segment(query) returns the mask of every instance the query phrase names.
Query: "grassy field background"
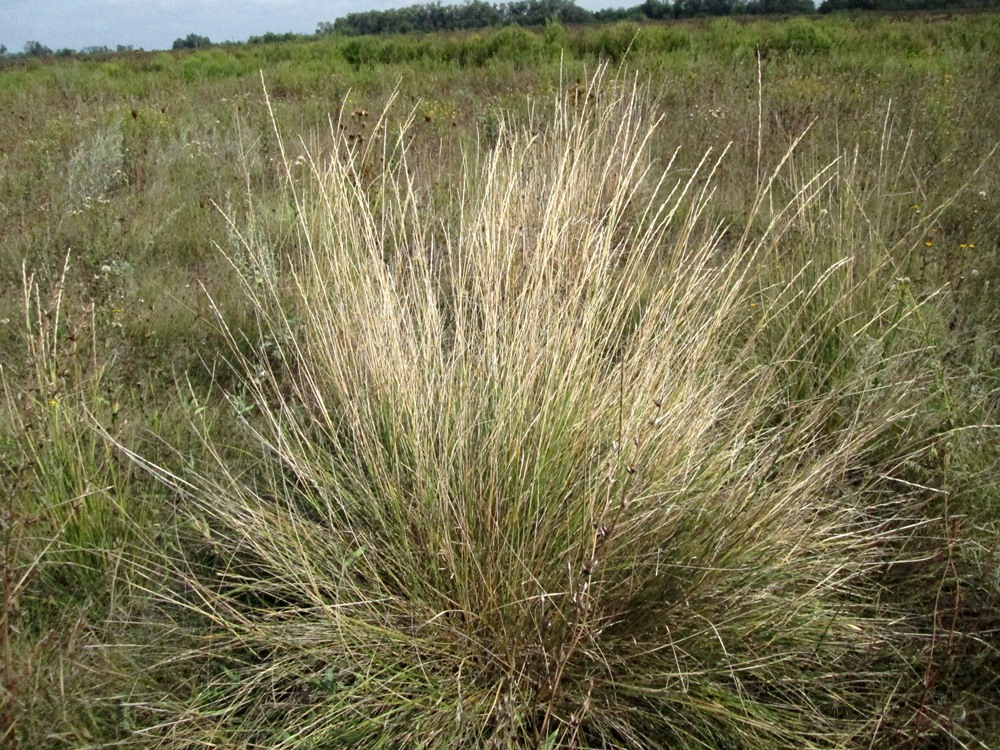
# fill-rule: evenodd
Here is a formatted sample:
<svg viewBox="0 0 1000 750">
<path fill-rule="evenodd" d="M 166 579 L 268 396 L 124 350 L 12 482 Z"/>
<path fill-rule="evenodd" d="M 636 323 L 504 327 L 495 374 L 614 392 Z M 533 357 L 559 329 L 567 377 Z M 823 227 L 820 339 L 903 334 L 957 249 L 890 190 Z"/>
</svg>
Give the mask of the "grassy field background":
<svg viewBox="0 0 1000 750">
<path fill-rule="evenodd" d="M 0 745 L 7 747 L 370 747 L 987 748 L 1000 746 L 1000 575 L 997 571 L 1000 276 L 1000 14 L 859 16 L 742 22 L 725 19 L 664 25 L 502 30 L 443 36 L 321 39 L 85 59 L 7 62 L 0 72 L 0 474 L 5 500 L 0 511 Z"/>
</svg>

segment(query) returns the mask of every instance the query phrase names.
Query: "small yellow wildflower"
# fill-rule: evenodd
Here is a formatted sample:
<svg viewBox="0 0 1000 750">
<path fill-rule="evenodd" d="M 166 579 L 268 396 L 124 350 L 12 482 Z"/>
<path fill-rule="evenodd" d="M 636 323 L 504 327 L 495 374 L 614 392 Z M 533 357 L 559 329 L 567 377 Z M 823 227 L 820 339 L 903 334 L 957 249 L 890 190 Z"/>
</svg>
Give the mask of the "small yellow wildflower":
<svg viewBox="0 0 1000 750">
<path fill-rule="evenodd" d="M 928 239 L 923 242 L 925 247 L 930 248 L 933 246 L 933 240 L 929 239 Z"/>
</svg>

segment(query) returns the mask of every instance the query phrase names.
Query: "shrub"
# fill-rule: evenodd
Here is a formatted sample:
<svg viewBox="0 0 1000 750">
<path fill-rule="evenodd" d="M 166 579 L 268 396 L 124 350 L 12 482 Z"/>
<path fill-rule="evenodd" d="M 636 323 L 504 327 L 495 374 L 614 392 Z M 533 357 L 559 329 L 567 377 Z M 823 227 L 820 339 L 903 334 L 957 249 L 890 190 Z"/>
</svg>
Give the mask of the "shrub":
<svg viewBox="0 0 1000 750">
<path fill-rule="evenodd" d="M 124 171 L 124 156 L 123 152 L 124 136 L 120 127 L 110 126 L 98 130 L 83 140 L 70 156 L 69 162 L 66 188 L 71 209 L 79 210 L 97 203 L 106 202 L 109 193 L 127 183 L 127 176 Z"/>
<path fill-rule="evenodd" d="M 541 57 L 544 49 L 541 39 L 536 35 L 520 26 L 511 25 L 497 31 L 485 43 L 486 58 L 515 62 L 522 64 L 537 60 Z"/>
<path fill-rule="evenodd" d="M 176 39 L 173 43 L 172 50 L 191 49 L 197 49 L 211 46 L 211 41 L 208 37 L 199 35 L 191 32 L 187 37 Z"/>
<path fill-rule="evenodd" d="M 814 23 L 804 19 L 796 19 L 782 26 L 778 32 L 765 42 L 767 49 L 783 53 L 789 53 L 797 55 L 812 55 L 828 53 L 833 43 L 828 34 Z"/>
<path fill-rule="evenodd" d="M 629 50 L 633 48 L 640 39 L 641 30 L 637 24 L 623 21 L 603 29 L 599 36 L 595 51 L 597 55 L 616 63 L 622 60 Z"/>
</svg>

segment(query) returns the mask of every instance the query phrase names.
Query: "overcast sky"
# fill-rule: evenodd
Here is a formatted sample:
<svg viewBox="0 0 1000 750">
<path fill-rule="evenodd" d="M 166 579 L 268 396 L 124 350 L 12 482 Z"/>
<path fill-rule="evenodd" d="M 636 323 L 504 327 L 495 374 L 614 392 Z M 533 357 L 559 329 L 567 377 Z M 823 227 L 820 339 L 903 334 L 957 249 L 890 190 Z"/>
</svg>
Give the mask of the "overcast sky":
<svg viewBox="0 0 1000 750">
<path fill-rule="evenodd" d="M 193 32 L 208 37 L 213 41 L 238 41 L 268 32 L 313 33 L 320 22 L 333 20 L 354 11 L 414 5 L 412 0 L 260 0 L 0 0 L 0 43 L 13 52 L 23 50 L 26 41 L 37 41 L 52 49 L 128 45 L 149 50 L 170 48 L 174 40 Z M 578 5 L 591 9 L 638 4 L 642 0 L 578 0 Z"/>
</svg>

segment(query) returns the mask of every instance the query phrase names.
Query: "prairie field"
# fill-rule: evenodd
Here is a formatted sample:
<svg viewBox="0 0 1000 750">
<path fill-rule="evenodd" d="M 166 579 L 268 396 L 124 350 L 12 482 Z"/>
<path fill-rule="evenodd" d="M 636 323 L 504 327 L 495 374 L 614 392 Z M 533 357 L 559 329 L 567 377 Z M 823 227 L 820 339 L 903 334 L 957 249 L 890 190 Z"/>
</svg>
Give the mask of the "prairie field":
<svg viewBox="0 0 1000 750">
<path fill-rule="evenodd" d="M 1000 13 L 971 12 L 561 27 L 385 37 L 326 36 L 202 49 L 0 62 L 0 748 L 37 748 L 449 748 L 905 749 L 1000 748 Z"/>
</svg>

